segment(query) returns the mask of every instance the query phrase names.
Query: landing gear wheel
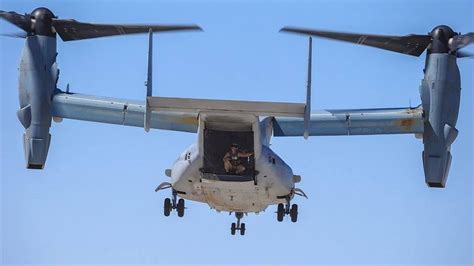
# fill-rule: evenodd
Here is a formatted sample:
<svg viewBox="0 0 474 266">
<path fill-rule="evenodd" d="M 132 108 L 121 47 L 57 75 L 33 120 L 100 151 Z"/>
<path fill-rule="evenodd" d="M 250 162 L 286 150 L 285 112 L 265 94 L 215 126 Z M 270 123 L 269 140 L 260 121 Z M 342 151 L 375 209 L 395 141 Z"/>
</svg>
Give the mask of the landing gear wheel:
<svg viewBox="0 0 474 266">
<path fill-rule="evenodd" d="M 169 198 L 166 198 L 164 201 L 164 216 L 168 217 L 170 214 L 172 208 L 171 201 Z"/>
<path fill-rule="evenodd" d="M 281 202 L 279 205 L 278 203 L 277 214 L 277 221 L 282 222 L 283 220 L 283 218 L 285 214 L 284 206 Z"/>
<path fill-rule="evenodd" d="M 185 208 L 184 199 L 179 199 L 178 202 L 177 207 L 177 211 L 178 217 L 182 217 L 184 216 L 184 212 Z"/>
<path fill-rule="evenodd" d="M 297 222 L 298 212 L 298 206 L 297 204 L 293 204 L 290 210 L 290 214 L 291 220 L 293 223 Z"/>
<path fill-rule="evenodd" d="M 231 235 L 235 235 L 236 231 L 236 223 L 232 223 L 231 226 Z"/>
<path fill-rule="evenodd" d="M 237 229 L 238 230 L 240 231 L 240 235 L 244 235 L 245 233 L 246 227 L 245 229 L 245 224 L 240 222 L 244 215 L 244 213 L 242 212 L 235 212 L 235 215 L 237 219 L 237 220 L 236 224 L 235 222 L 231 224 L 231 234 L 234 235 L 235 235 Z"/>
<path fill-rule="evenodd" d="M 246 231 L 245 223 L 241 223 L 240 230 L 240 235 L 245 235 L 245 229 Z"/>
</svg>

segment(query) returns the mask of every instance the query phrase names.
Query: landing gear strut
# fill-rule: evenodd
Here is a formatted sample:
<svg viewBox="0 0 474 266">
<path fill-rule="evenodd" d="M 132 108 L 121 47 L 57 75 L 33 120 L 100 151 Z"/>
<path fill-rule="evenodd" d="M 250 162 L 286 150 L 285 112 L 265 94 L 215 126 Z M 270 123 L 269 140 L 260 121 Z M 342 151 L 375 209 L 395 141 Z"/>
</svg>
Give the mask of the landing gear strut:
<svg viewBox="0 0 474 266">
<path fill-rule="evenodd" d="M 285 215 L 290 215 L 291 220 L 293 223 L 297 222 L 298 214 L 298 206 L 299 205 L 295 204 L 290 205 L 290 199 L 291 198 L 287 197 L 287 202 L 286 204 L 280 203 L 278 204 L 277 211 L 277 221 L 282 222 Z"/>
<path fill-rule="evenodd" d="M 240 221 L 243 217 L 243 212 L 236 212 L 235 215 L 237 219 L 237 223 L 232 223 L 231 226 L 231 234 L 234 235 L 235 235 L 237 229 L 238 230 L 240 231 L 240 235 L 245 235 L 246 227 L 245 228 L 245 223 L 240 223 Z"/>
<path fill-rule="evenodd" d="M 172 192 L 172 199 L 168 198 L 167 197 L 164 201 L 164 214 L 165 216 L 169 216 L 172 210 L 175 209 L 177 210 L 178 217 L 184 217 L 185 203 L 184 199 L 181 199 L 177 200 L 177 193 L 174 189 Z"/>
</svg>

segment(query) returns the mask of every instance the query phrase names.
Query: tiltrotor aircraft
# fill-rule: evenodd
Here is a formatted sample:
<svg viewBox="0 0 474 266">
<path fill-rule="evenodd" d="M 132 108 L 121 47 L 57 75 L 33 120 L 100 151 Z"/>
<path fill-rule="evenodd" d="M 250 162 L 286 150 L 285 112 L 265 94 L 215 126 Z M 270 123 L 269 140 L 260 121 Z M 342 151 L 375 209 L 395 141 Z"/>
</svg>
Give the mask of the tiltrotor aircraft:
<svg viewBox="0 0 474 266">
<path fill-rule="evenodd" d="M 49 149 L 51 136 L 49 132 L 52 120 L 60 122 L 63 118 L 139 127 L 178 131 L 197 133 L 197 142 L 186 149 L 165 173 L 171 180 L 158 185 L 156 192 L 170 188 L 172 197 L 164 199 L 164 215 L 168 217 L 173 209 L 180 218 L 184 215 L 185 207 L 184 199 L 205 203 L 215 210 L 235 213 L 237 220 L 231 227 L 231 233 L 245 235 L 246 225 L 240 221 L 244 214 L 261 212 L 271 205 L 277 205 L 277 220 L 282 221 L 287 214 L 293 222 L 297 222 L 298 205 L 290 203 L 296 194 L 306 197 L 304 192 L 295 186 L 301 179 L 270 147 L 271 137 L 342 135 L 414 134 L 423 140 L 424 148 L 422 158 L 426 183 L 430 187 L 445 187 L 451 162 L 451 146 L 459 133 L 456 127 L 460 101 L 460 74 L 456 62 L 457 58 L 470 56 L 458 50 L 474 42 L 474 33 L 460 35 L 447 26 L 437 26 L 428 35 L 390 36 L 342 33 L 286 27 L 282 31 L 315 36 L 371 46 L 408 55 L 419 56 L 427 49 L 423 80 L 420 87 L 421 105 L 415 108 L 394 108 L 311 111 L 311 36 L 309 40 L 308 77 L 305 103 L 263 102 L 157 97 L 152 96 L 152 48 L 153 32 L 188 30 L 201 30 L 196 25 L 112 25 L 83 23 L 75 20 L 59 19 L 47 8 L 37 8 L 30 14 L 21 15 L 14 12 L 0 12 L 0 17 L 22 29 L 25 33 L 26 42 L 22 53 L 19 71 L 19 94 L 20 108 L 16 115 L 25 129 L 23 139 L 26 167 L 30 169 L 43 169 Z M 132 100 L 83 95 L 57 89 L 58 74 L 56 43 L 57 34 L 64 41 L 149 32 L 148 74 L 146 85 L 146 98 L 144 102 Z"/>
</svg>

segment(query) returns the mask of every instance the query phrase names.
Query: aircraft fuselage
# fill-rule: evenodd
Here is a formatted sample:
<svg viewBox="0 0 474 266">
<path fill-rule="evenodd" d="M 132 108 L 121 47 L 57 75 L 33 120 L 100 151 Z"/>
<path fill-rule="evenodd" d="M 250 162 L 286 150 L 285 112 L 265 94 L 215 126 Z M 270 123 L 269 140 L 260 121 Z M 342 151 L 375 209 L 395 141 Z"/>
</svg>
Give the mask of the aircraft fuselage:
<svg viewBox="0 0 474 266">
<path fill-rule="evenodd" d="M 200 123 L 197 142 L 186 149 L 175 162 L 171 170 L 171 186 L 178 196 L 185 199 L 206 203 L 212 208 L 218 211 L 241 212 L 262 212 L 270 205 L 286 202 L 293 197 L 295 182 L 292 169 L 273 151 L 268 146 L 268 139 L 264 124 L 255 115 L 240 115 L 228 114 L 224 115 L 200 114 Z M 243 159 L 248 170 L 245 174 L 225 174 L 223 158 L 230 144 L 236 140 L 244 143 L 253 143 L 253 146 L 245 146 L 251 151 L 252 155 Z"/>
</svg>

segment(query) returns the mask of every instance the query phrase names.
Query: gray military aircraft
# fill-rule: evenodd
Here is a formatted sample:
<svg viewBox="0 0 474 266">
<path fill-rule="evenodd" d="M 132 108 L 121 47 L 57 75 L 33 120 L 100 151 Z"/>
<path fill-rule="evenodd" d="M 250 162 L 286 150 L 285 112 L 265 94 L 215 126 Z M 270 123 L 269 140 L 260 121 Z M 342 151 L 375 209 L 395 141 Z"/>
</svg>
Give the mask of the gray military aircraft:
<svg viewBox="0 0 474 266">
<path fill-rule="evenodd" d="M 165 173 L 172 180 L 160 184 L 155 191 L 171 189 L 171 198 L 164 199 L 164 215 L 168 217 L 173 209 L 180 218 L 185 214 L 185 199 L 206 203 L 215 210 L 234 213 L 238 221 L 231 226 L 231 233 L 245 235 L 246 225 L 240 222 L 244 214 L 264 211 L 271 205 L 277 205 L 277 220 L 281 222 L 287 214 L 296 223 L 298 215 L 298 204 L 290 204 L 295 195 L 306 196 L 296 185 L 301 179 L 270 147 L 271 137 L 341 135 L 412 134 L 423 140 L 424 146 L 422 157 L 426 183 L 430 187 L 445 187 L 451 161 L 451 146 L 458 134 L 456 127 L 460 100 L 460 75 L 456 62 L 457 58 L 471 56 L 458 50 L 474 42 L 474 33 L 460 35 L 447 26 L 437 26 L 428 35 L 390 36 L 331 32 L 291 27 L 285 27 L 281 31 L 315 36 L 366 45 L 418 57 L 427 49 L 424 76 L 420 87 L 421 103 L 420 107 L 367 109 L 323 110 L 311 112 L 311 74 L 312 40 L 309 36 L 308 73 L 306 103 L 266 102 L 157 97 L 152 96 L 152 52 L 154 32 L 189 30 L 201 30 L 197 25 L 125 25 L 95 24 L 59 19 L 47 8 L 37 8 L 30 14 L 21 15 L 17 13 L 0 11 L 0 17 L 22 29 L 25 33 L 13 35 L 27 39 L 20 61 L 19 96 L 20 108 L 16 115 L 25 129 L 23 139 L 26 167 L 30 169 L 43 169 L 49 149 L 51 136 L 49 132 L 52 120 L 59 122 L 64 118 L 130 126 L 167 130 L 197 133 L 197 142 L 186 149 Z M 125 99 L 109 98 L 71 93 L 67 87 L 64 92 L 57 88 L 59 70 L 56 61 L 56 40 L 57 34 L 64 41 L 149 32 L 148 74 L 146 84 L 146 98 L 144 102 Z"/>
</svg>

